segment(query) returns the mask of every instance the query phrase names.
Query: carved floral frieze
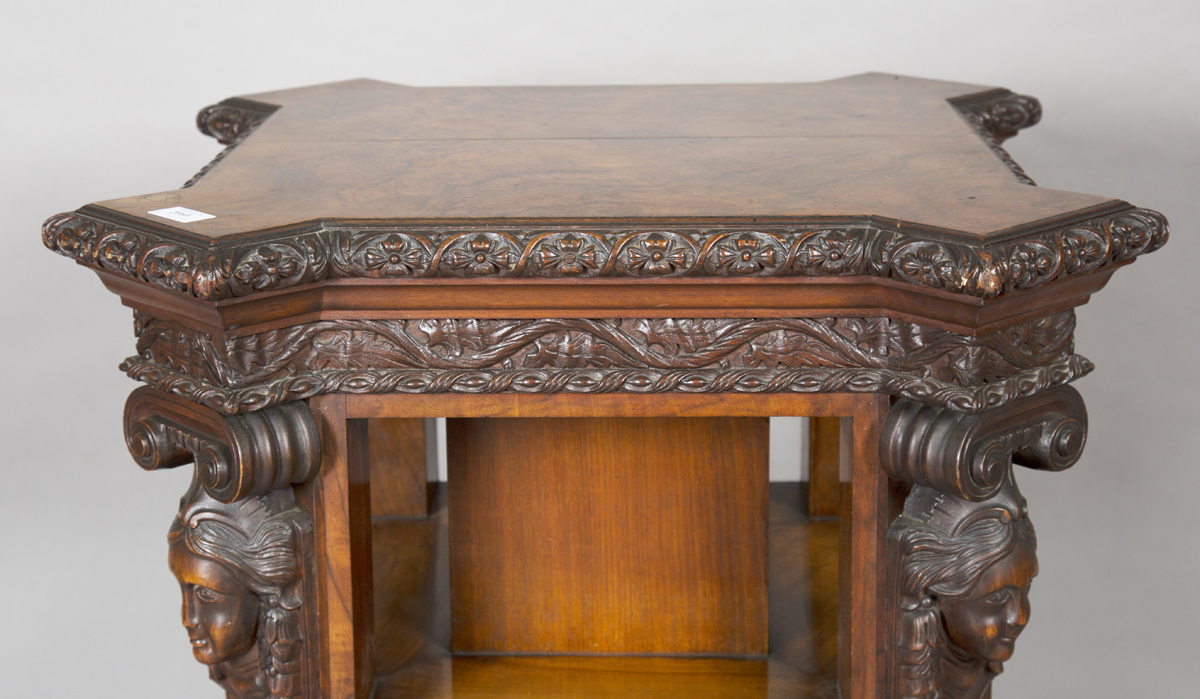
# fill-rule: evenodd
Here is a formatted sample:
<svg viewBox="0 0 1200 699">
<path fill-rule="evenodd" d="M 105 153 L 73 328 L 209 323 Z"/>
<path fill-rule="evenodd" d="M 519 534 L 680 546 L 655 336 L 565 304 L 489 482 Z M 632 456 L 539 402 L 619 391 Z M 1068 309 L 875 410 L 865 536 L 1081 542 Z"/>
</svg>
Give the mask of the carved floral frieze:
<svg viewBox="0 0 1200 699">
<path fill-rule="evenodd" d="M 427 228 L 400 226 L 345 226 L 329 221 L 308 232 L 289 232 L 283 237 L 205 247 L 72 212 L 50 218 L 42 228 L 46 247 L 91 266 L 207 300 L 221 300 L 330 279 L 487 278 L 841 277 L 858 276 L 884 278 L 921 287 L 984 298 L 1030 288 L 1125 261 L 1162 247 L 1169 234 L 1166 218 L 1148 209 L 1129 209 L 1008 242 L 982 246 L 906 234 L 879 224 L 762 226 L 751 228 L 723 226 L 669 230 L 539 227 Z"/>
</svg>

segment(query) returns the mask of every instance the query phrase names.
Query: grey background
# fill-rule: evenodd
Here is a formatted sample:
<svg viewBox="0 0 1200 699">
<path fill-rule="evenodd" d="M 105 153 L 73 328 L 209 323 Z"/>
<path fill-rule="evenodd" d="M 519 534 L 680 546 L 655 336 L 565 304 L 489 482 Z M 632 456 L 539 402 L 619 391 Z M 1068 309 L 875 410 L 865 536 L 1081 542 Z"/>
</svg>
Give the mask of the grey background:
<svg viewBox="0 0 1200 699">
<path fill-rule="evenodd" d="M 363 76 L 416 85 L 591 84 L 810 81 L 874 70 L 1008 87 L 1043 100 L 1044 122 L 1009 143 L 1011 153 L 1042 186 L 1113 196 L 1164 212 L 1174 225 L 1170 245 L 1124 270 L 1080 313 L 1077 347 L 1100 368 L 1077 384 L 1091 407 L 1091 440 L 1081 464 L 1063 474 L 1018 473 L 1039 531 L 1041 572 L 1033 591 L 1034 619 L 996 688 L 998 697 L 1194 696 L 1200 681 L 1196 629 L 1200 627 L 1200 528 L 1193 510 L 1198 494 L 1196 318 L 1200 163 L 1200 13 L 1191 2 L 672 2 L 660 1 L 367 3 L 257 2 L 138 2 L 7 3 L 0 12 L 2 180 L 4 242 L 0 488 L 0 695 L 44 697 L 219 697 L 192 656 L 178 621 L 178 590 L 166 567 L 165 531 L 188 478 L 187 469 L 146 475 L 132 464 L 121 441 L 120 415 L 126 394 L 135 387 L 115 367 L 133 348 L 130 314 L 90 273 L 41 248 L 38 227 L 47 216 L 93 201 L 177 187 L 219 149 L 191 126 L 197 109 L 232 95 Z"/>
</svg>

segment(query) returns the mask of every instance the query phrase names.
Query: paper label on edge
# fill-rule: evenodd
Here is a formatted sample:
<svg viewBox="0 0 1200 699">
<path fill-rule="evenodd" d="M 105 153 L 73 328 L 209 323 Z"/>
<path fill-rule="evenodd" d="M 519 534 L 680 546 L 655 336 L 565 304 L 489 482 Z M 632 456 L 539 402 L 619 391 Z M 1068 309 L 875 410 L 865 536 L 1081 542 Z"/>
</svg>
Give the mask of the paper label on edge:
<svg viewBox="0 0 1200 699">
<path fill-rule="evenodd" d="M 183 207 L 173 207 L 169 208 L 149 211 L 146 213 L 178 222 L 186 223 L 215 218 L 215 216 Z"/>
</svg>

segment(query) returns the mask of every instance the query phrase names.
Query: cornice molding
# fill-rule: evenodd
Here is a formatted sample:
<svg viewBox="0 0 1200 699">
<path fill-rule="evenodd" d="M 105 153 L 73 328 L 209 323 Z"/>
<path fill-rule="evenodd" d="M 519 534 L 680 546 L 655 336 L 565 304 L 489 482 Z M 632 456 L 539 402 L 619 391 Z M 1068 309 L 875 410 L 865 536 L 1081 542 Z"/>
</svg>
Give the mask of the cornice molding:
<svg viewBox="0 0 1200 699">
<path fill-rule="evenodd" d="M 784 277 L 813 278 L 861 276 L 891 279 L 918 287 L 986 299 L 1085 273 L 1159 249 L 1169 236 L 1166 218 L 1153 210 L 1130 208 L 1076 221 L 1059 222 L 1000 242 L 984 243 L 932 238 L 928 233 L 915 234 L 905 223 L 875 220 L 713 225 L 704 223 L 671 227 L 562 224 L 533 226 L 356 224 L 336 221 L 314 222 L 307 228 L 260 237 L 203 243 L 181 239 L 167 229 L 107 220 L 93 207 L 84 212 L 63 213 L 48 219 L 43 228 L 43 243 L 50 249 L 87 265 L 213 302 L 330 279 L 541 278 L 566 279 L 621 278 L 643 280 L 686 277 Z"/>
</svg>

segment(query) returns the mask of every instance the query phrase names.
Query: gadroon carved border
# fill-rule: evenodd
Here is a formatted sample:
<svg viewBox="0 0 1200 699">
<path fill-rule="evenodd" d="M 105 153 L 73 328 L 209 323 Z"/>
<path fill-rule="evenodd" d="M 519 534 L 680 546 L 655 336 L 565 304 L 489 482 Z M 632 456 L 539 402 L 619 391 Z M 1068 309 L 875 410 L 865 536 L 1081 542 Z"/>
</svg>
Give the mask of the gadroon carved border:
<svg viewBox="0 0 1200 699">
<path fill-rule="evenodd" d="M 975 338 L 885 318 L 773 319 L 730 319 L 348 320 L 320 321 L 222 341 L 171 321 L 135 312 L 139 354 L 121 365 L 131 377 L 226 413 L 238 413 L 331 392 L 373 393 L 514 392 L 549 393 L 666 392 L 882 392 L 973 413 L 1081 376 L 1093 368 L 1087 360 L 1073 353 L 1074 314 L 1070 310 Z"/>
<path fill-rule="evenodd" d="M 169 238 L 167 233 L 142 231 L 78 212 L 54 215 L 43 226 L 43 242 L 49 249 L 93 267 L 207 300 L 219 300 L 336 278 L 408 279 L 417 278 L 528 278 L 827 277 L 868 276 L 987 299 L 1123 262 L 1160 248 L 1170 235 L 1167 220 L 1155 211 L 1133 208 L 989 245 L 942 241 L 900 232 L 895 222 L 798 222 L 793 225 L 707 225 L 666 230 L 647 227 L 484 226 L 438 227 L 315 222 L 310 230 L 294 230 L 249 242 L 213 243 L 211 247 Z"/>
</svg>

